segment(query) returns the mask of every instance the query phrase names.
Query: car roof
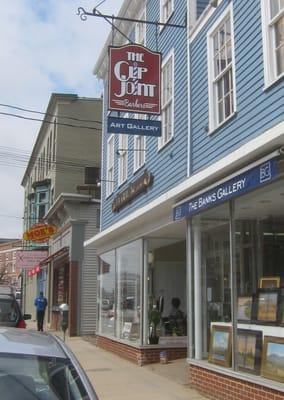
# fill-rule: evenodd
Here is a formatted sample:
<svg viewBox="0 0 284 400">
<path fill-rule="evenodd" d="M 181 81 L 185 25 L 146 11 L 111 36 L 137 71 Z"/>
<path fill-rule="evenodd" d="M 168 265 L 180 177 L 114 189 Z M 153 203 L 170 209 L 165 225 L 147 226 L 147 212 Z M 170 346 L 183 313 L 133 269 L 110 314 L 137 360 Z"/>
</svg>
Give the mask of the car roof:
<svg viewBox="0 0 284 400">
<path fill-rule="evenodd" d="M 47 333 L 38 332 L 30 330 L 24 329 L 12 328 L 0 327 L 0 353 L 13 354 L 44 356 L 52 357 L 67 358 L 66 354 L 63 349 L 58 339 L 52 335 Z"/>
</svg>

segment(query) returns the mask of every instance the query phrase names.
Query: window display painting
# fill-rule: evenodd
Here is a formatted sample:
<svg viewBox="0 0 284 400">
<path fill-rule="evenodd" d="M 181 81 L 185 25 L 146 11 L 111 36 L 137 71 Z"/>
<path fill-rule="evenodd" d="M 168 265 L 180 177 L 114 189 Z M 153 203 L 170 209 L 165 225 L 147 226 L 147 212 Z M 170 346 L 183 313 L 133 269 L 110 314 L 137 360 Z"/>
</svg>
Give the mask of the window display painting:
<svg viewBox="0 0 284 400">
<path fill-rule="evenodd" d="M 278 289 L 259 289 L 257 299 L 257 322 L 266 323 L 278 323 L 278 305 L 279 293 Z"/>
<path fill-rule="evenodd" d="M 266 378 L 278 381 L 284 384 L 284 338 L 279 338 L 275 337 L 265 336 L 264 339 L 264 344 L 263 349 L 261 371 L 261 375 Z"/>
<path fill-rule="evenodd" d="M 279 288 L 280 286 L 280 277 L 274 276 L 276 277 L 266 277 L 260 278 L 260 280 L 259 287 L 265 289 Z"/>
<path fill-rule="evenodd" d="M 251 296 L 249 297 L 246 296 L 242 297 L 238 297 L 237 316 L 238 321 L 246 322 L 251 320 L 252 308 L 252 298 Z"/>
<path fill-rule="evenodd" d="M 260 367 L 262 344 L 262 331 L 255 331 L 251 330 L 239 329 L 237 335 L 237 366 L 239 370 L 252 374 L 259 375 L 260 371 Z"/>
<path fill-rule="evenodd" d="M 209 362 L 226 367 L 231 367 L 232 344 L 231 327 L 214 325 L 212 327 L 210 344 L 209 359 L 208 357 Z"/>
</svg>

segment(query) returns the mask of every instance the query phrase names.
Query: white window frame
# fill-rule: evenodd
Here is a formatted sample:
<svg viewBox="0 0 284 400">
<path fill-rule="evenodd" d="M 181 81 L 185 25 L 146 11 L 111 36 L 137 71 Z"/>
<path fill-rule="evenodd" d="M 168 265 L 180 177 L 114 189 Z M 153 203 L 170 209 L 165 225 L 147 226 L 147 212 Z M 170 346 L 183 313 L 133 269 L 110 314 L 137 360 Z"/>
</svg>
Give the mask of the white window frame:
<svg viewBox="0 0 284 400">
<path fill-rule="evenodd" d="M 108 138 L 107 143 L 107 163 L 106 184 L 106 197 L 108 197 L 113 193 L 114 189 L 114 135 L 112 135 Z"/>
<path fill-rule="evenodd" d="M 146 154 L 146 136 L 144 135 L 135 135 L 134 138 L 134 149 L 133 154 L 134 152 L 133 163 L 134 167 L 133 172 L 134 173 L 144 166 L 145 164 Z M 145 119 L 146 121 L 146 116 L 140 117 L 139 117 L 136 113 L 135 118 Z"/>
<path fill-rule="evenodd" d="M 208 32 L 207 35 L 207 49 L 208 71 L 208 89 L 209 111 L 209 134 L 224 124 L 233 117 L 237 110 L 236 93 L 235 63 L 235 52 L 233 18 L 233 7 L 232 2 L 224 11 Z M 216 78 L 214 72 L 214 47 L 213 38 L 217 30 L 228 17 L 230 17 L 231 41 L 231 56 L 232 60 L 231 63 L 226 66 Z M 232 76 L 232 99 L 233 103 L 232 112 L 220 122 L 218 120 L 217 88 L 216 84 L 230 69 Z"/>
<path fill-rule="evenodd" d="M 139 23 L 137 22 L 135 26 L 135 42 L 138 44 L 140 44 L 146 47 L 146 23 Z M 146 20 L 146 8 L 144 8 L 141 13 L 138 19 L 141 20 Z"/>
<path fill-rule="evenodd" d="M 167 23 L 167 22 L 170 18 L 174 11 L 174 0 L 160 0 L 160 22 L 163 23 Z M 168 4 L 172 5 L 171 6 L 171 10 L 166 14 L 165 13 L 165 9 Z M 160 28 L 163 29 L 163 26 Z"/>
<path fill-rule="evenodd" d="M 163 147 L 173 139 L 174 135 L 174 52 L 175 51 L 171 50 L 164 59 L 162 63 L 161 78 L 161 120 L 162 130 L 161 134 L 162 136 L 158 138 L 158 150 L 162 149 Z M 165 68 L 170 60 L 172 64 L 171 73 L 171 97 L 163 104 L 164 98 L 163 94 L 164 90 L 164 72 Z M 171 106 L 171 136 L 166 135 L 165 126 L 165 119 L 164 115 L 169 106 Z"/>
<path fill-rule="evenodd" d="M 118 186 L 121 186 L 125 181 L 126 183 L 128 172 L 128 135 L 124 134 L 119 134 L 118 158 Z"/>
<path fill-rule="evenodd" d="M 284 72 L 278 75 L 277 74 L 277 68 L 275 50 L 275 32 L 274 28 L 277 21 L 284 16 L 284 9 L 280 11 L 277 15 L 272 18 L 271 15 L 271 9 L 270 5 L 272 0 L 261 0 L 262 31 L 263 45 L 264 69 L 264 80 L 265 88 L 269 87 L 282 77 L 284 76 Z"/>
</svg>

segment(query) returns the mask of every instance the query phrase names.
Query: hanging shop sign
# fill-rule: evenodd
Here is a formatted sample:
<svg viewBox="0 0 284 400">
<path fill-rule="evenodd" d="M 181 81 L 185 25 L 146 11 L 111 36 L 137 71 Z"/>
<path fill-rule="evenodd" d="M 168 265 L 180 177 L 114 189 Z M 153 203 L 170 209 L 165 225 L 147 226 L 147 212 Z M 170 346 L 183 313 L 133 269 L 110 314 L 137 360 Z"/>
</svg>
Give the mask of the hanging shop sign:
<svg viewBox="0 0 284 400">
<path fill-rule="evenodd" d="M 146 170 L 145 170 L 143 174 L 138 179 L 131 183 L 129 185 L 125 190 L 117 194 L 112 204 L 112 210 L 113 212 L 117 212 L 127 204 L 129 203 L 136 197 L 140 194 L 147 191 L 149 187 L 153 185 L 154 178 L 153 174 L 152 174 Z"/>
<path fill-rule="evenodd" d="M 29 251 L 25 250 L 23 251 L 17 251 L 16 254 L 16 263 L 17 267 L 22 269 L 31 268 L 38 264 L 47 257 L 47 251 L 39 251 L 35 250 Z"/>
<path fill-rule="evenodd" d="M 160 114 L 160 98 L 161 64 L 161 54 L 150 50 L 140 45 L 131 44 L 118 47 L 109 46 L 109 110 L 121 111 L 137 113 L 152 114 Z"/>
<path fill-rule="evenodd" d="M 42 243 L 46 242 L 49 238 L 55 234 L 57 230 L 57 227 L 53 225 L 49 225 L 41 223 L 33 225 L 28 231 L 26 231 L 23 235 L 23 239 L 27 241 L 30 241 Z"/>
<path fill-rule="evenodd" d="M 108 133 L 122 134 L 133 135 L 152 136 L 157 137 L 161 136 L 161 121 L 154 120 L 136 119 L 124 118 L 112 117 L 108 117 L 107 122 L 107 129 Z"/>
<path fill-rule="evenodd" d="M 237 176 L 215 187 L 214 188 L 188 200 L 173 208 L 173 219 L 177 220 L 197 214 L 204 210 L 211 208 L 240 195 L 244 194 L 269 182 L 278 176 L 277 159 L 272 159 Z"/>
</svg>

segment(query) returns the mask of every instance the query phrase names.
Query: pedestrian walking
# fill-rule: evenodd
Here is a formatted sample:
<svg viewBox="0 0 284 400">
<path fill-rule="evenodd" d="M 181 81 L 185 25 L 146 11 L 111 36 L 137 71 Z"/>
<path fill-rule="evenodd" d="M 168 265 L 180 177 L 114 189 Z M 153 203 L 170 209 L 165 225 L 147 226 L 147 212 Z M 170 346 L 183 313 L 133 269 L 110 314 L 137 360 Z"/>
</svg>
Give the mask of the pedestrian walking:
<svg viewBox="0 0 284 400">
<path fill-rule="evenodd" d="M 35 299 L 34 304 L 36 308 L 37 323 L 37 327 L 38 331 L 43 331 L 43 327 L 45 312 L 47 304 L 47 300 L 44 296 L 42 291 L 41 291 L 38 297 Z"/>
</svg>

